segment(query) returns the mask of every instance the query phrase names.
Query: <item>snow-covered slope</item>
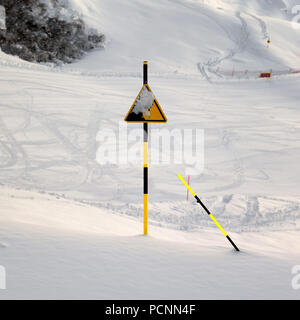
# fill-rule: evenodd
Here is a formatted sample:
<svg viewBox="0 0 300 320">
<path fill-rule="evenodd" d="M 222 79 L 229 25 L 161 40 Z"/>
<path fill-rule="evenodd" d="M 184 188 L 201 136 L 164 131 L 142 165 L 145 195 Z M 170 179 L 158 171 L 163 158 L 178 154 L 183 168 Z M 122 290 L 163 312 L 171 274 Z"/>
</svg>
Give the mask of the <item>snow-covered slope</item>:
<svg viewBox="0 0 300 320">
<path fill-rule="evenodd" d="M 291 282 L 293 276 L 291 272 L 292 266 L 299 261 L 298 247 L 300 242 L 299 233 L 293 232 L 287 234 L 282 232 L 259 234 L 231 234 L 243 251 L 237 254 L 216 230 L 199 233 L 189 233 L 153 227 L 149 237 L 139 236 L 137 231 L 143 227 L 135 220 L 119 216 L 108 210 L 103 210 L 36 193 L 1 188 L 0 199 L 0 262 L 6 267 L 7 281 L 7 290 L 0 290 L 0 299 L 127 299 L 243 299 L 282 298 L 299 299 L 299 292 L 292 289 Z"/>
<path fill-rule="evenodd" d="M 33 64 L 0 53 L 0 183 L 4 186 L 0 191 L 0 264 L 7 268 L 7 290 L 0 293 L 5 298 L 54 298 L 299 298 L 299 292 L 291 288 L 291 268 L 299 262 L 299 230 L 300 218 L 299 185 L 300 178 L 299 75 L 285 75 L 268 79 L 222 79 L 223 70 L 285 70 L 298 67 L 299 31 L 292 29 L 289 11 L 293 1 L 243 1 L 198 1 L 182 0 L 72 1 L 75 9 L 81 12 L 89 25 L 98 28 L 106 34 L 108 41 L 105 49 L 95 51 L 73 65 L 55 68 Z M 169 121 L 164 125 L 151 125 L 151 129 L 202 129 L 204 133 L 204 171 L 191 177 L 191 185 L 243 251 L 237 255 L 196 203 L 186 200 L 186 190 L 177 177 L 178 172 L 186 177 L 187 163 L 177 164 L 173 162 L 150 166 L 150 238 L 138 237 L 142 230 L 142 164 L 100 164 L 96 159 L 101 142 L 97 139 L 100 130 L 111 130 L 119 138 L 119 127 L 141 86 L 141 65 L 148 58 L 150 68 L 150 85 Z M 142 269 L 147 271 L 147 293 L 141 285 Z M 266 40 L 270 35 L 271 47 L 266 51 Z M 128 129 L 129 133 L 141 126 L 132 124 Z M 159 150 L 165 157 L 167 150 Z"/>
<path fill-rule="evenodd" d="M 91 26 L 100 28 L 107 35 L 108 43 L 105 51 L 94 53 L 84 60 L 78 63 L 77 67 L 96 71 L 139 72 L 139 61 L 148 60 L 152 61 L 151 71 L 160 72 L 199 73 L 199 69 L 206 76 L 212 76 L 217 69 L 221 75 L 226 71 L 248 70 L 252 71 L 300 69 L 299 54 L 299 40 L 300 30 L 293 29 L 291 22 L 292 17 L 291 8 L 298 2 L 293 0 L 287 1 L 277 0 L 265 1 L 257 0 L 253 1 L 231 0 L 208 1 L 194 0 L 157 0 L 151 1 L 135 0 L 129 1 L 117 0 L 89 1 L 71 0 L 74 8 L 83 13 L 85 19 Z M 270 48 L 266 50 L 268 38 L 271 40 Z"/>
</svg>

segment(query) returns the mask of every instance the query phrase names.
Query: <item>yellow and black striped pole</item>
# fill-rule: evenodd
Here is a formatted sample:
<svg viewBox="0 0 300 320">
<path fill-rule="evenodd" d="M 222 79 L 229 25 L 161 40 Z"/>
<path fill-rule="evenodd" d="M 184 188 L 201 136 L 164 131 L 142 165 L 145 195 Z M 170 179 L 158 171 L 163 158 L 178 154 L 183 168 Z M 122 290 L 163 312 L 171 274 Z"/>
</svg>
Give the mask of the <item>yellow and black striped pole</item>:
<svg viewBox="0 0 300 320">
<path fill-rule="evenodd" d="M 188 189 L 205 211 L 218 227 L 224 235 L 229 241 L 235 249 L 236 251 L 240 251 L 238 248 L 229 236 L 225 231 L 220 225 L 213 215 L 211 213 L 202 202 L 192 189 L 186 182 L 180 174 L 178 174 L 178 176 L 179 178 Z"/>
<path fill-rule="evenodd" d="M 143 123 L 144 137 L 144 235 L 148 235 L 148 123 Z M 148 84 L 148 62 L 144 60 L 143 69 L 143 82 L 144 84 Z"/>
</svg>

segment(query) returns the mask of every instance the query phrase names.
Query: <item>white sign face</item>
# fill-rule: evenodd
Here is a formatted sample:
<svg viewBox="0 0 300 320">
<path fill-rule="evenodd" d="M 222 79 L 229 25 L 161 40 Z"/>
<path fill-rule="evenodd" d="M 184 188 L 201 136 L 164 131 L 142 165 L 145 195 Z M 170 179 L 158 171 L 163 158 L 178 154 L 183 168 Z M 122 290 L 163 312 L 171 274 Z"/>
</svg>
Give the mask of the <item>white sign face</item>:
<svg viewBox="0 0 300 320">
<path fill-rule="evenodd" d="M 6 12 L 4 7 L 0 5 L 0 30 L 6 30 Z"/>
</svg>

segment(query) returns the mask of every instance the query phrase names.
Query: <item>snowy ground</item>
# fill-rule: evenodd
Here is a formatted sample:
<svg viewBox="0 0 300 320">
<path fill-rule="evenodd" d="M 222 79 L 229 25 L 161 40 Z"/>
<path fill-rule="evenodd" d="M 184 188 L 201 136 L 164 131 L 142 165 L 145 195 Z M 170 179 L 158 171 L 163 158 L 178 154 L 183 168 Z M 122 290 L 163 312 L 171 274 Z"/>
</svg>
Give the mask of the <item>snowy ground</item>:
<svg viewBox="0 0 300 320">
<path fill-rule="evenodd" d="M 246 70 L 279 70 L 299 67 L 298 46 L 294 39 L 300 34 L 290 26 L 288 15 L 279 10 L 285 2 L 269 1 L 266 7 L 255 0 L 253 6 L 245 8 L 238 0 L 229 7 L 222 1 L 214 1 L 214 6 L 201 1 L 129 1 L 88 1 L 84 3 L 73 0 L 92 26 L 98 26 L 108 37 L 107 49 L 94 52 L 76 64 L 59 68 L 34 65 L 0 53 L 0 203 L 0 264 L 7 268 L 7 291 L 0 290 L 0 298 L 206 298 L 289 298 L 300 299 L 300 292 L 292 289 L 292 267 L 300 263 L 300 213 L 299 180 L 300 143 L 299 75 L 285 75 L 268 80 L 250 79 L 223 79 L 217 68 Z M 150 128 L 182 129 L 204 129 L 204 173 L 190 177 L 192 186 L 242 251 L 235 254 L 228 242 L 195 203 L 186 201 L 186 190 L 177 177 L 177 173 L 185 174 L 186 164 L 168 163 L 150 167 L 150 238 L 139 236 L 142 232 L 142 166 L 99 164 L 95 159 L 100 144 L 96 139 L 99 130 L 110 129 L 117 131 L 141 86 L 141 66 L 146 58 L 150 63 L 150 86 L 168 118 L 166 125 L 153 124 Z M 272 32 L 272 46 L 266 51 L 266 37 Z M 132 124 L 129 130 L 141 126 Z M 160 33 L 165 30 L 166 40 Z"/>
<path fill-rule="evenodd" d="M 127 299 L 211 299 L 228 298 L 243 299 L 284 298 L 299 299 L 299 292 L 292 289 L 291 282 L 291 267 L 299 262 L 299 232 L 276 232 L 231 234 L 232 238 L 238 243 L 243 252 L 235 253 L 217 230 L 207 230 L 201 233 L 190 233 L 152 227 L 150 237 L 139 236 L 136 230 L 141 229 L 136 220 L 122 217 L 111 211 L 75 204 L 69 201 L 35 193 L 4 188 L 1 191 L 1 240 L 0 245 L 1 263 L 6 265 L 8 290 L 0 292 L 0 298 L 39 299 L 43 298 L 54 299 L 74 298 Z"/>
</svg>

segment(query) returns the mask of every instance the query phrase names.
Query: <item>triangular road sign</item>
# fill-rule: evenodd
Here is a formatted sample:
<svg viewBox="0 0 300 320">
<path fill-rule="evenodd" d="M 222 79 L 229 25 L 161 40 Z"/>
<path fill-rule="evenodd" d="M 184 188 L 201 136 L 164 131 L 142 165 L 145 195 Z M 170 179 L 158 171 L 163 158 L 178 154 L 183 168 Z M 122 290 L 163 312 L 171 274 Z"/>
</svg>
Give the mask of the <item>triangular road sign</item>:
<svg viewBox="0 0 300 320">
<path fill-rule="evenodd" d="M 139 122 L 146 123 L 157 122 L 164 123 L 168 121 L 162 110 L 161 107 L 152 92 L 148 84 L 144 84 L 138 95 L 126 116 L 124 120 L 128 122 Z"/>
</svg>

